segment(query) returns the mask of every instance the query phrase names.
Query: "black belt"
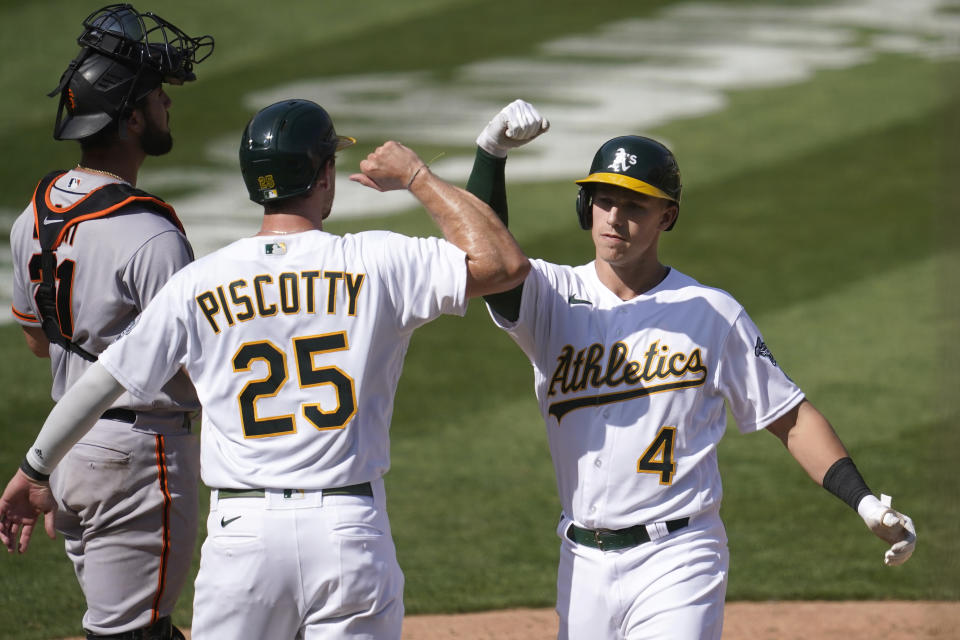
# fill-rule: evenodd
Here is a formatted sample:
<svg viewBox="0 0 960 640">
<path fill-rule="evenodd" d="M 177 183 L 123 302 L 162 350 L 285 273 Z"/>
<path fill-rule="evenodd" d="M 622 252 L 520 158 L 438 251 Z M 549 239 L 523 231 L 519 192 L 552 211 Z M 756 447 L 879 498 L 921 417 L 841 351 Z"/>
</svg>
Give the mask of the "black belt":
<svg viewBox="0 0 960 640">
<path fill-rule="evenodd" d="M 111 408 L 102 413 L 100 417 L 101 419 L 112 420 L 132 424 L 136 422 L 137 415 L 135 411 L 129 409 L 115 408 Z"/>
<path fill-rule="evenodd" d="M 624 529 L 616 530 L 596 530 L 584 529 L 572 524 L 568 528 L 566 534 L 569 539 L 577 543 L 599 549 L 603 551 L 623 549 L 633 547 L 650 541 L 651 539 L 645 525 L 638 525 Z M 676 531 L 685 527 L 689 524 L 689 517 L 675 520 L 664 522 L 669 533 Z"/>
<path fill-rule="evenodd" d="M 368 482 L 341 487 L 324 489 L 322 491 L 322 496 L 341 495 L 348 495 L 373 497 L 372 485 Z M 264 489 L 218 489 L 218 499 L 241 498 L 245 497 L 264 498 L 266 493 Z M 300 490 L 293 489 L 283 489 L 284 497 L 290 497 Z"/>
</svg>

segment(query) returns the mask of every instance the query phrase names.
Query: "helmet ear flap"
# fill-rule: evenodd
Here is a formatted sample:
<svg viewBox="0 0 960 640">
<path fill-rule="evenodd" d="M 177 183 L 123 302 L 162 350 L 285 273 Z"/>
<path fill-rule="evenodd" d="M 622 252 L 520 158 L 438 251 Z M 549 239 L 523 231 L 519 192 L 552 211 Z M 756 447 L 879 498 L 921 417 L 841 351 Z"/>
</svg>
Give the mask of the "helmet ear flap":
<svg viewBox="0 0 960 640">
<path fill-rule="evenodd" d="M 575 206 L 580 226 L 583 230 L 590 230 L 592 227 L 592 214 L 593 196 L 592 189 L 584 186 L 580 186 L 576 200 Z"/>
</svg>

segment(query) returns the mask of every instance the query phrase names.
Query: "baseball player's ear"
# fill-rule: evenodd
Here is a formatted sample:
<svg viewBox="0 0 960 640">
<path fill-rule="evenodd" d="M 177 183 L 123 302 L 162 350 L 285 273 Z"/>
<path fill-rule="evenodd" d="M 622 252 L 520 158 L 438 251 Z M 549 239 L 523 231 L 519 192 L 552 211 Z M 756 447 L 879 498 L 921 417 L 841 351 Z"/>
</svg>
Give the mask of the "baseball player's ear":
<svg viewBox="0 0 960 640">
<path fill-rule="evenodd" d="M 318 174 L 316 186 L 323 188 L 327 188 L 335 179 L 335 157 L 331 156 L 327 161 L 322 169 Z"/>
<path fill-rule="evenodd" d="M 146 120 L 143 110 L 139 108 L 133 108 L 130 112 L 126 125 L 129 131 L 138 135 L 142 134 L 145 130 Z"/>
<path fill-rule="evenodd" d="M 674 203 L 670 203 L 664 207 L 662 214 L 662 227 L 666 230 L 670 229 L 674 224 L 679 214 L 679 207 Z"/>
</svg>

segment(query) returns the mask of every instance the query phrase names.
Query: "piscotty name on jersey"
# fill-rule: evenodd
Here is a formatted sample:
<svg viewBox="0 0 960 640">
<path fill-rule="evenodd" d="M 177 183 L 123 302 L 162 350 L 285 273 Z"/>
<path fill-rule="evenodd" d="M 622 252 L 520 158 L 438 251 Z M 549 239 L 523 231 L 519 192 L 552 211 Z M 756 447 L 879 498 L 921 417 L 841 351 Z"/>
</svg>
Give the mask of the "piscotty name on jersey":
<svg viewBox="0 0 960 640">
<path fill-rule="evenodd" d="M 266 317 L 282 314 L 317 313 L 319 308 L 327 314 L 334 314 L 345 309 L 347 316 L 357 315 L 359 295 L 366 276 L 362 273 L 355 274 L 338 271 L 307 270 L 298 272 L 284 272 L 275 276 L 269 274 L 257 275 L 249 282 L 242 278 L 216 286 L 196 296 L 195 301 L 214 333 L 220 333 L 224 324 L 229 327 L 257 316 Z M 338 306 L 338 300 L 345 303 Z"/>
<path fill-rule="evenodd" d="M 708 371 L 702 360 L 700 349 L 696 348 L 691 353 L 671 352 L 669 345 L 662 345 L 658 339 L 652 342 L 640 360 L 629 360 L 629 347 L 620 340 L 608 348 L 598 342 L 576 352 L 571 344 L 564 347 L 557 359 L 558 363 L 549 385 L 548 396 L 554 396 L 559 392 L 566 394 L 593 389 L 608 392 L 579 395 L 550 405 L 549 412 L 559 421 L 569 412 L 582 407 L 603 405 L 626 401 L 660 392 L 697 387 L 704 384 Z"/>
</svg>

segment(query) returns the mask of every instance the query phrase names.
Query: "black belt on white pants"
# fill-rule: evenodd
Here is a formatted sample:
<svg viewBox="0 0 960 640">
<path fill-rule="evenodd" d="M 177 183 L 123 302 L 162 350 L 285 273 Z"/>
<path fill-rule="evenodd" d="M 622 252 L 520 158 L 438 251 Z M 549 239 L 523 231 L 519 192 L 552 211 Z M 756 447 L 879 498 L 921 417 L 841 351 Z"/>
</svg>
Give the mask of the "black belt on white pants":
<svg viewBox="0 0 960 640">
<path fill-rule="evenodd" d="M 334 495 L 348 495 L 373 497 L 373 491 L 370 482 L 326 489 L 321 490 L 324 497 Z M 266 496 L 266 489 L 217 489 L 217 499 L 244 498 L 262 498 Z M 300 490 L 295 489 L 283 489 L 284 497 L 290 497 Z"/>
<path fill-rule="evenodd" d="M 664 535 L 672 533 L 689 525 L 689 517 L 650 525 L 638 525 L 624 529 L 615 530 L 603 529 L 595 530 L 585 529 L 572 524 L 566 529 L 566 537 L 577 543 L 599 549 L 603 551 L 616 550 L 634 547 L 651 541 L 651 536 L 648 530 L 648 526 L 665 529 Z"/>
</svg>

